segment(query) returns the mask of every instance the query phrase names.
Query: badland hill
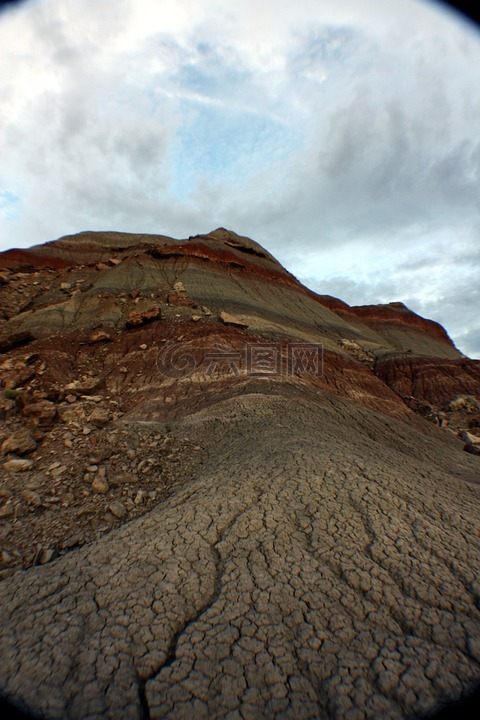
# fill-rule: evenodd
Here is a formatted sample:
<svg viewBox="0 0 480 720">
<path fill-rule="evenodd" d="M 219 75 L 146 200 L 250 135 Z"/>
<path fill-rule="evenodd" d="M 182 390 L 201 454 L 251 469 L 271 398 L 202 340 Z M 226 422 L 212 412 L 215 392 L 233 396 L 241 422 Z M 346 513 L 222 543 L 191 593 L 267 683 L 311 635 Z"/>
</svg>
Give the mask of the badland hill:
<svg viewBox="0 0 480 720">
<path fill-rule="evenodd" d="M 309 291 L 256 242 L 223 229 L 179 241 L 165 236 L 89 231 L 28 249 L 0 253 L 0 496 L 1 694 L 11 703 L 47 718 L 423 718 L 470 691 L 480 680 L 480 362 L 463 357 L 440 325 L 417 315 L 400 303 L 353 307 L 335 298 Z"/>
</svg>

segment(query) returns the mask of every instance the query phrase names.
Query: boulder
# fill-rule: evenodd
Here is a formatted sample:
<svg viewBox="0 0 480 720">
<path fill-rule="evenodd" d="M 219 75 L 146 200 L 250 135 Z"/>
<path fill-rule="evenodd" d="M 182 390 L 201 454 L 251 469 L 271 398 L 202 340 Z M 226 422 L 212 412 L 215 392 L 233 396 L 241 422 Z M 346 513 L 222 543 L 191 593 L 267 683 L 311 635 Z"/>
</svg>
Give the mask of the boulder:
<svg viewBox="0 0 480 720">
<path fill-rule="evenodd" d="M 139 327 L 150 322 L 160 319 L 161 315 L 161 310 L 159 306 L 155 306 L 139 311 L 131 311 L 127 317 L 126 324 L 127 328 L 132 328 Z"/>
<path fill-rule="evenodd" d="M 224 311 L 220 311 L 220 318 L 224 324 L 230 325 L 234 325 L 238 327 L 245 328 L 249 326 L 240 319 L 233 315 Z"/>
<path fill-rule="evenodd" d="M 21 458 L 14 458 L 9 460 L 3 464 L 3 469 L 9 472 L 22 472 L 32 470 L 34 466 L 34 462 L 32 460 Z"/>
<path fill-rule="evenodd" d="M 58 552 L 54 549 L 47 547 L 40 546 L 35 557 L 34 564 L 37 565 L 43 565 L 49 563 L 57 557 Z"/>
<path fill-rule="evenodd" d="M 110 483 L 115 486 L 118 486 L 126 484 L 138 482 L 138 476 L 128 473 L 118 472 L 110 477 Z"/>
<path fill-rule="evenodd" d="M 463 430 L 460 434 L 461 439 L 468 445 L 473 446 L 480 446 L 480 437 L 477 436 L 472 434 L 465 430 Z"/>
<path fill-rule="evenodd" d="M 2 454 L 13 453 L 19 455 L 25 455 L 34 451 L 37 447 L 37 443 L 27 429 L 21 428 L 10 435 L 3 443 L 1 447 Z"/>
<path fill-rule="evenodd" d="M 127 514 L 127 509 L 124 504 L 120 501 L 114 501 L 108 506 L 108 510 L 115 518 L 119 519 L 123 519 Z"/>
<path fill-rule="evenodd" d="M 108 492 L 109 488 L 108 482 L 105 477 L 101 475 L 97 475 L 94 479 L 92 483 L 92 491 L 96 494 L 104 494 Z"/>
<path fill-rule="evenodd" d="M 80 380 L 77 380 L 68 384 L 64 386 L 64 391 L 70 393 L 81 395 L 92 392 L 101 386 L 102 382 L 102 379 L 97 377 L 91 377 Z"/>
<path fill-rule="evenodd" d="M 34 403 L 25 405 L 22 411 L 25 416 L 34 419 L 38 425 L 46 425 L 50 424 L 55 420 L 57 413 L 55 405 L 53 402 L 46 400 L 42 400 Z"/>
<path fill-rule="evenodd" d="M 22 492 L 21 496 L 25 503 L 28 505 L 36 507 L 41 507 L 42 503 L 42 499 L 40 495 L 35 490 L 26 489 Z"/>
<path fill-rule="evenodd" d="M 88 419 L 92 424 L 98 427 L 102 427 L 110 421 L 111 417 L 110 412 L 106 409 L 98 407 L 93 410 Z"/>
<path fill-rule="evenodd" d="M 190 298 L 184 293 L 169 293 L 167 296 L 167 303 L 170 305 L 176 306 L 196 308 L 197 304 Z"/>
</svg>

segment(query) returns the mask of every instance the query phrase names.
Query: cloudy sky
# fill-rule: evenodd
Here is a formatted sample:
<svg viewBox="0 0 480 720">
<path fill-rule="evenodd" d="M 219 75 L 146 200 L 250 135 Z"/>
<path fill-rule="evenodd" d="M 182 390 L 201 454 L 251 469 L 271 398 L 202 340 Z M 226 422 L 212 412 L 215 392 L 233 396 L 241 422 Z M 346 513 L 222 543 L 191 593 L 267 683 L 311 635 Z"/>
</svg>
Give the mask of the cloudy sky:
<svg viewBox="0 0 480 720">
<path fill-rule="evenodd" d="M 29 246 L 84 229 L 163 233 L 183 237 L 223 226 L 258 240 L 310 288 L 358 304 L 403 300 L 413 310 L 444 324 L 460 350 L 480 358 L 480 30 L 429 0 L 72 0 L 31 0 L 0 12 L 0 249 Z"/>
</svg>

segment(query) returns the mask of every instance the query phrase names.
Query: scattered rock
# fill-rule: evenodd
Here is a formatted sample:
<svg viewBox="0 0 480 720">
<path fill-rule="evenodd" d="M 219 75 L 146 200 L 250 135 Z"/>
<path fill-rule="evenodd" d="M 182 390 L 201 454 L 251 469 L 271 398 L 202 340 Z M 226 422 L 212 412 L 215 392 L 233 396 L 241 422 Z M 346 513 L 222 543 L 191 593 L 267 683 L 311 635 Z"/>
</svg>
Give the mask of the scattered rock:
<svg viewBox="0 0 480 720">
<path fill-rule="evenodd" d="M 126 322 L 126 326 L 129 328 L 133 328 L 138 327 L 156 320 L 160 319 L 161 315 L 161 310 L 159 306 L 153 306 L 153 307 L 139 311 L 133 311 L 128 314 Z"/>
<path fill-rule="evenodd" d="M 345 338 L 341 338 L 340 342 L 340 346 L 343 348 L 358 361 L 364 363 L 371 365 L 375 363 L 375 358 L 373 354 L 367 351 L 361 344 L 356 341 Z"/>
<path fill-rule="evenodd" d="M 145 494 L 143 490 L 138 490 L 134 499 L 134 502 L 137 506 L 143 503 Z"/>
<path fill-rule="evenodd" d="M 77 395 L 82 395 L 90 393 L 100 387 L 103 382 L 101 378 L 95 377 L 92 377 L 81 380 L 78 380 L 71 383 L 65 385 L 64 389 L 66 392 L 70 392 Z"/>
<path fill-rule="evenodd" d="M 59 416 L 62 421 L 67 424 L 74 423 L 79 419 L 81 419 L 85 415 L 79 411 L 78 406 L 74 407 L 76 408 L 64 407 L 59 408 L 58 413 Z"/>
<path fill-rule="evenodd" d="M 436 406 L 423 400 L 419 400 L 412 396 L 404 396 L 403 399 L 406 405 L 415 412 L 426 419 L 434 423 L 440 427 L 448 427 L 448 419 L 446 413 L 442 411 Z"/>
<path fill-rule="evenodd" d="M 447 409 L 454 412 L 464 409 L 468 412 L 471 412 L 479 409 L 480 403 L 477 399 L 471 396 L 459 396 L 448 404 Z"/>
<path fill-rule="evenodd" d="M 115 486 L 138 482 L 138 477 L 135 475 L 127 473 L 116 473 L 110 477 L 110 483 Z"/>
<path fill-rule="evenodd" d="M 6 503 L 1 506 L 0 507 L 0 519 L 7 519 L 13 516 L 14 514 L 14 508 L 13 504 L 11 500 L 8 500 Z"/>
<path fill-rule="evenodd" d="M 67 282 L 62 282 L 60 286 L 60 289 L 63 291 L 67 291 L 71 289 L 72 288 L 72 284 Z"/>
<path fill-rule="evenodd" d="M 184 293 L 186 292 L 184 285 L 180 280 L 176 280 L 173 284 L 173 289 L 175 292 Z"/>
<path fill-rule="evenodd" d="M 99 328 L 92 331 L 89 336 L 88 340 L 89 344 L 93 344 L 101 342 L 109 342 L 113 341 L 114 337 L 114 333 L 113 331 L 101 328 Z"/>
<path fill-rule="evenodd" d="M 191 317 L 192 321 L 197 322 L 201 320 L 201 316 L 198 315 L 194 315 Z"/>
<path fill-rule="evenodd" d="M 8 472 L 14 472 L 12 473 L 28 471 L 32 470 L 34 466 L 34 462 L 32 460 L 21 458 L 15 458 L 9 460 L 3 464 L 3 468 Z"/>
<path fill-rule="evenodd" d="M 468 445 L 473 446 L 480 446 L 480 437 L 477 436 L 472 434 L 467 431 L 463 430 L 460 434 L 461 439 Z"/>
<path fill-rule="evenodd" d="M 88 419 L 92 424 L 98 427 L 102 427 L 107 424 L 111 420 L 111 416 L 108 410 L 98 407 L 93 410 Z"/>
<path fill-rule="evenodd" d="M 120 501 L 115 501 L 110 504 L 107 509 L 112 515 L 118 519 L 123 519 L 127 514 L 127 509 L 124 504 Z"/>
<path fill-rule="evenodd" d="M 16 431 L 5 440 L 1 447 L 2 454 L 13 453 L 19 455 L 24 455 L 32 452 L 37 448 L 37 443 L 28 430 L 23 428 Z"/>
<path fill-rule="evenodd" d="M 244 328 L 248 328 L 248 325 L 240 319 L 224 311 L 221 311 L 219 316 L 221 320 L 222 320 L 224 324 L 233 325 Z"/>
<path fill-rule="evenodd" d="M 37 490 L 43 486 L 44 486 L 47 479 L 45 475 L 37 473 L 28 478 L 28 482 L 25 485 L 26 488 L 32 490 Z"/>
<path fill-rule="evenodd" d="M 96 494 L 104 494 L 108 492 L 109 486 L 108 482 L 105 477 L 101 475 L 97 475 L 94 479 L 92 483 L 92 491 Z"/>
<path fill-rule="evenodd" d="M 204 315 L 209 316 L 213 315 L 212 314 L 211 310 L 207 307 L 205 306 L 201 306 L 201 309 Z"/>
<path fill-rule="evenodd" d="M 179 293 L 176 292 L 167 294 L 167 303 L 173 306 L 196 308 L 199 306 L 195 302 L 184 293 Z"/>
<path fill-rule="evenodd" d="M 38 508 L 42 505 L 42 500 L 40 494 L 32 490 L 27 489 L 21 492 L 21 496 L 25 503 Z"/>
<path fill-rule="evenodd" d="M 57 413 L 56 407 L 53 402 L 46 400 L 42 400 L 34 403 L 25 405 L 22 412 L 27 417 L 34 419 L 39 425 L 43 426 L 51 424 L 55 420 Z"/>
<path fill-rule="evenodd" d="M 65 465 L 61 465 L 51 470 L 51 475 L 56 478 L 60 477 L 65 471 L 66 473 L 67 468 Z"/>
<path fill-rule="evenodd" d="M 55 559 L 57 555 L 57 551 L 51 548 L 40 546 L 35 557 L 34 565 L 43 565 L 48 563 Z"/>
</svg>

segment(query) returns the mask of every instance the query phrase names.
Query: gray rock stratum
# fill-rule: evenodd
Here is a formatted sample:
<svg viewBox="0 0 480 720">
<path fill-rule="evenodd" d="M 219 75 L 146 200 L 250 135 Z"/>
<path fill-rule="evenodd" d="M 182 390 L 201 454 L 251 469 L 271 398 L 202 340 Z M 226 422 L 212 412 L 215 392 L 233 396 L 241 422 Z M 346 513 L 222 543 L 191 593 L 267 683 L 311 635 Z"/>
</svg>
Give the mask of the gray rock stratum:
<svg viewBox="0 0 480 720">
<path fill-rule="evenodd" d="M 276 394 L 248 393 L 190 415 L 174 428 L 205 447 L 205 462 L 197 477 L 147 515 L 113 532 L 105 539 L 64 556 L 48 566 L 34 568 L 1 584 L 2 682 L 5 693 L 52 718 L 398 718 L 427 713 L 446 699 L 458 696 L 480 678 L 479 561 L 477 459 L 459 451 L 457 442 L 434 428 L 423 431 L 325 393 L 314 396 L 286 384 Z"/>
</svg>

